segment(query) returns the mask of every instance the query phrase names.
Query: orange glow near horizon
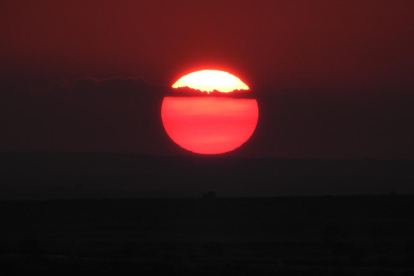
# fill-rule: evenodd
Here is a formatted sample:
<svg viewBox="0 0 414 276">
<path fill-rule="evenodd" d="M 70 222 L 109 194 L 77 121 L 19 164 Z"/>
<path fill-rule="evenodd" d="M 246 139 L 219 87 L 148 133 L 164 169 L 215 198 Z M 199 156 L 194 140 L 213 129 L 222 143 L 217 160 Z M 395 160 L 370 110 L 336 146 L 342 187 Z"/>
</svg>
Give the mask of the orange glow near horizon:
<svg viewBox="0 0 414 276">
<path fill-rule="evenodd" d="M 249 90 L 249 87 L 237 77 L 227 72 L 216 70 L 204 70 L 191 73 L 182 77 L 172 85 L 173 88 L 186 87 L 206 92 L 211 92 L 214 90 L 225 93 L 231 92 L 235 90 Z"/>
<path fill-rule="evenodd" d="M 258 107 L 256 99 L 240 99 L 217 97 L 165 97 L 162 104 L 161 113 L 163 124 L 166 131 L 170 138 L 177 144 L 183 148 L 196 153 L 209 154 L 217 154 L 231 151 L 239 147 L 250 138 L 256 127 L 258 119 Z"/>
</svg>

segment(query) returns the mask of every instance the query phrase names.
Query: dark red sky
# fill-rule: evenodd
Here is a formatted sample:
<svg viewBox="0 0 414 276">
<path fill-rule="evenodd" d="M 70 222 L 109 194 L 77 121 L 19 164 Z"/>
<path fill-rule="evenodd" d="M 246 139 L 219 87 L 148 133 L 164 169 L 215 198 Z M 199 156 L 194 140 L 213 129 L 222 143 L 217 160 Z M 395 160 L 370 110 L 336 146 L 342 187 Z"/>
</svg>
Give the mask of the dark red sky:
<svg viewBox="0 0 414 276">
<path fill-rule="evenodd" d="M 213 68 L 230 71 L 246 82 L 259 99 L 260 117 L 257 131 L 251 140 L 237 154 L 249 156 L 363 158 L 414 158 L 414 95 L 414 32 L 413 1 L 123 1 L 17 1 L 5 0 L 0 5 L 2 42 L 0 46 L 0 67 L 2 71 L 2 95 L 1 150 L 49 150 L 146 152 L 156 154 L 185 154 L 167 139 L 159 123 L 159 101 L 165 91 L 158 86 L 171 84 L 183 74 L 196 69 Z M 92 91 L 80 85 L 83 78 L 111 79 L 117 76 L 124 78 L 142 76 L 158 88 L 150 90 L 146 83 L 137 86 L 132 80 L 105 81 Z M 47 89 L 50 84 L 63 79 L 75 86 L 68 91 L 59 88 Z M 130 92 L 138 87 L 139 93 Z"/>
</svg>

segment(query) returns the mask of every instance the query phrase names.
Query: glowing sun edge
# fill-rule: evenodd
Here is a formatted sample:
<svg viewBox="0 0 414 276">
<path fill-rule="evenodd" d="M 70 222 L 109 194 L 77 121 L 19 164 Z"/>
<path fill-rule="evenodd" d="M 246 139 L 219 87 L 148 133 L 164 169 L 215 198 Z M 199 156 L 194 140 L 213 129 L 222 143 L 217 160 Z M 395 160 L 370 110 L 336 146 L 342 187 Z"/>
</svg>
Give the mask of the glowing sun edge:
<svg viewBox="0 0 414 276">
<path fill-rule="evenodd" d="M 214 90 L 225 93 L 231 92 L 237 90 L 249 90 L 249 87 L 237 77 L 227 72 L 216 70 L 201 70 L 185 75 L 173 84 L 173 88 L 187 87 L 209 93 L 213 92 Z"/>
</svg>

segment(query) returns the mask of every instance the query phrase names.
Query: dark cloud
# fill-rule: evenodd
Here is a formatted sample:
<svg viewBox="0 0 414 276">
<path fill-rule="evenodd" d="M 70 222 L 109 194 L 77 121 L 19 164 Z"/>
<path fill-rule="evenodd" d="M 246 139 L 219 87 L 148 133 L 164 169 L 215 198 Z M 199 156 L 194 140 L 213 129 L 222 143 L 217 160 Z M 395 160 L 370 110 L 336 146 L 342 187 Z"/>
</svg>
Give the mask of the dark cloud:
<svg viewBox="0 0 414 276">
<path fill-rule="evenodd" d="M 249 90 L 235 90 L 231 92 L 225 93 L 220 92 L 216 90 L 209 92 L 202 91 L 198 89 L 194 89 L 187 87 L 179 87 L 181 88 L 172 89 L 168 89 L 168 96 L 187 97 L 198 97 L 202 96 L 217 97 L 221 97 L 242 98 L 252 98 L 258 96 L 253 92 Z"/>
<path fill-rule="evenodd" d="M 262 96 L 258 98 L 259 108 L 259 123 L 255 133 L 249 143 L 252 149 L 257 145 L 266 145 L 261 148 L 260 155 L 302 158 L 414 158 L 414 130 L 411 125 L 414 120 L 414 96 L 391 96 L 379 95 L 374 97 L 368 94 L 360 94 L 352 93 L 338 95 L 334 93 L 319 93 L 308 91 L 299 93 L 297 90 L 296 93 Z M 256 154 L 252 150 L 250 154 Z"/>
<path fill-rule="evenodd" d="M 105 79 L 89 78 L 56 81 L 51 84 L 9 82 L 2 84 L 0 127 L 2 134 L 0 138 L 0 150 L 63 151 L 137 152 L 160 155 L 181 155 L 190 154 L 173 143 L 166 134 L 162 125 L 161 114 L 162 99 L 166 96 L 206 96 L 205 93 L 187 88 L 175 89 L 151 83 L 140 77 L 114 77 Z M 231 155 L 300 158 L 414 158 L 414 132 L 412 126 L 414 119 L 414 97 L 407 91 L 400 91 L 394 95 L 386 94 L 382 90 L 366 93 L 361 89 L 347 90 L 324 90 L 317 87 L 309 87 L 291 90 L 269 91 L 264 90 L 240 91 L 225 94 L 214 92 L 208 96 L 243 97 L 256 98 L 259 106 L 259 122 L 255 132 L 250 140 Z"/>
<path fill-rule="evenodd" d="M 50 90 L 54 92 L 61 91 L 71 91 L 75 93 L 84 93 L 103 92 L 116 94 L 117 93 L 136 93 L 141 95 L 146 94 L 150 96 L 159 96 L 165 93 L 166 88 L 161 86 L 150 83 L 142 77 L 134 77 L 130 76 L 125 78 L 117 76 L 112 78 L 105 79 L 93 78 L 91 77 L 83 78 L 72 81 L 65 80 L 65 79 L 54 82 L 50 85 Z"/>
<path fill-rule="evenodd" d="M 1 107 L 3 111 L 3 115 L 0 120 L 3 135 L 0 139 L 0 150 L 102 151 L 109 152 L 143 152 L 155 154 L 169 153 L 168 146 L 171 146 L 162 126 L 160 113 L 163 95 L 168 93 L 168 89 L 152 84 L 139 77 L 115 77 L 107 79 L 85 78 L 73 81 L 61 80 L 54 82 L 46 87 L 37 87 L 34 92 L 31 84 L 10 88 L 9 97 L 2 96 Z"/>
<path fill-rule="evenodd" d="M 59 93 L 68 92 L 71 88 L 71 84 L 65 79 L 64 79 L 52 83 L 49 88 L 52 91 Z"/>
</svg>

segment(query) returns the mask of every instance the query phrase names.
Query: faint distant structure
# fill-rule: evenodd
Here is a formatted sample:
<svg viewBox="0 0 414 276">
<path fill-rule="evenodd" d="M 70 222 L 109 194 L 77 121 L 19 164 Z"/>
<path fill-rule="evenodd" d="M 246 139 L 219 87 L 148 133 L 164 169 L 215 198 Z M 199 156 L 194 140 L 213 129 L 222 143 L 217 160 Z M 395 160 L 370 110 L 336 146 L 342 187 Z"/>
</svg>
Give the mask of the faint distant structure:
<svg viewBox="0 0 414 276">
<path fill-rule="evenodd" d="M 214 191 L 209 191 L 205 193 L 203 193 L 203 198 L 206 199 L 212 199 L 216 198 L 216 192 Z"/>
</svg>

